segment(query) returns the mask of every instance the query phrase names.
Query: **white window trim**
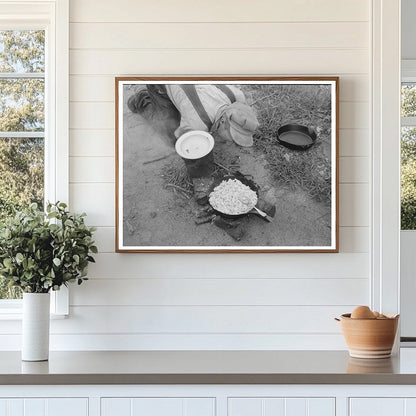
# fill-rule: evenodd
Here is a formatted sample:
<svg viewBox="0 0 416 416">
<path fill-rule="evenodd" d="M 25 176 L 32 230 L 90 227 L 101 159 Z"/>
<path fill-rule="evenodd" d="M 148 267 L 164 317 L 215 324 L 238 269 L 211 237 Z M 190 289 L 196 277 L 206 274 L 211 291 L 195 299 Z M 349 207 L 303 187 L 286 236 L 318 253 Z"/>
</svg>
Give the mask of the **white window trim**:
<svg viewBox="0 0 416 416">
<path fill-rule="evenodd" d="M 48 117 L 45 124 L 45 184 L 45 200 L 68 202 L 69 198 L 69 82 L 69 0 L 0 0 L 0 8 L 4 8 L 4 12 L 0 14 L 0 29 L 18 29 L 33 28 L 46 29 L 48 34 L 45 51 L 46 67 L 47 74 L 45 80 L 45 106 Z M 67 315 L 69 311 L 69 296 L 67 288 L 62 287 L 60 291 L 51 291 L 51 312 L 55 315 Z M 20 302 L 0 301 L 0 319 L 20 318 L 21 314 Z"/>
<path fill-rule="evenodd" d="M 402 82 L 416 82 L 416 60 L 402 60 L 401 71 Z"/>
<path fill-rule="evenodd" d="M 400 53 L 401 13 L 400 0 L 373 0 L 372 6 L 373 24 L 372 65 L 373 84 L 372 91 L 372 157 L 372 214 L 371 287 L 371 304 L 373 309 L 392 313 L 399 313 L 400 309 L 400 157 L 400 93 L 401 75 L 400 68 L 401 64 Z"/>
</svg>

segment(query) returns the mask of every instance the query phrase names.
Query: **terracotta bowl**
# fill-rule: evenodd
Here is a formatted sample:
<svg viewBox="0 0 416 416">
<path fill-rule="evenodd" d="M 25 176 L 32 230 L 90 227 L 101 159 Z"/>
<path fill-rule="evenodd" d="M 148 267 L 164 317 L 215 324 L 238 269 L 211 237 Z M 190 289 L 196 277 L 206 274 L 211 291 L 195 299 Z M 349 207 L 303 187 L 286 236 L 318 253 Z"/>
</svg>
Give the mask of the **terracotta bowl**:
<svg viewBox="0 0 416 416">
<path fill-rule="evenodd" d="M 399 315 L 393 316 L 388 318 L 376 319 L 352 319 L 349 314 L 343 314 L 340 319 L 342 331 L 348 347 L 350 356 L 357 358 L 366 358 L 370 359 L 379 358 L 387 358 L 391 356 L 391 352 L 394 342 L 398 325 Z"/>
</svg>

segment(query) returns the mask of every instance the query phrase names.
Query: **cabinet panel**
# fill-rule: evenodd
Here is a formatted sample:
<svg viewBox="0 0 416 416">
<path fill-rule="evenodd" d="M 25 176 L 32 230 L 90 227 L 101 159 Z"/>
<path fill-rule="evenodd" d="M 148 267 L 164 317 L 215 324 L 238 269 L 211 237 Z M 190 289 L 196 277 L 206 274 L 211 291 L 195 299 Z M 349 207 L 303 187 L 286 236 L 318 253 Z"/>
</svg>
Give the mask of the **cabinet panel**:
<svg viewBox="0 0 416 416">
<path fill-rule="evenodd" d="M 6 400 L 0 400 L 0 416 L 7 416 L 7 404 Z"/>
<path fill-rule="evenodd" d="M 335 399 L 321 398 L 312 398 L 308 400 L 308 411 L 307 416 L 311 416 L 332 415 L 335 416 Z"/>
<path fill-rule="evenodd" d="M 409 398 L 405 399 L 405 415 L 408 416 L 416 415 L 416 398 Z"/>
<path fill-rule="evenodd" d="M 230 398 L 228 401 L 228 416 L 335 416 L 335 399 L 331 398 Z"/>
<path fill-rule="evenodd" d="M 53 398 L 46 400 L 47 406 L 47 416 L 77 416 L 88 415 L 88 399 L 84 398 Z"/>
<path fill-rule="evenodd" d="M 45 399 L 35 398 L 37 399 L 24 399 L 24 415 L 27 416 L 47 416 Z M 12 416 L 16 416 L 14 415 L 9 415 Z"/>
<path fill-rule="evenodd" d="M 216 412 L 215 411 L 215 399 L 211 398 L 188 398 L 184 400 L 184 416 L 215 416 Z"/>
<path fill-rule="evenodd" d="M 183 408 L 183 399 L 168 398 L 170 399 L 150 398 L 140 398 L 138 399 L 132 399 L 132 407 L 131 416 L 180 416 L 184 415 Z"/>
<path fill-rule="evenodd" d="M 294 399 L 285 399 L 285 411 L 284 416 L 307 416 L 308 400 L 304 399 L 296 398 Z"/>
<path fill-rule="evenodd" d="M 255 398 L 232 398 L 228 400 L 228 416 L 262 416 L 262 405 L 263 399 Z"/>
<path fill-rule="evenodd" d="M 351 398 L 350 401 L 350 416 L 406 416 L 405 409 L 405 399 L 399 398 Z"/>
<path fill-rule="evenodd" d="M 0 416 L 83 416 L 88 416 L 88 398 L 35 398 L 25 399 L 21 399 L 0 399 Z"/>
<path fill-rule="evenodd" d="M 8 416 L 24 416 L 24 399 L 10 399 L 9 400 L 5 400 L 3 401 L 7 402 L 8 409 L 8 413 L 5 414 Z"/>
<path fill-rule="evenodd" d="M 101 416 L 211 416 L 215 415 L 215 399 L 211 398 L 101 398 Z"/>
<path fill-rule="evenodd" d="M 101 400 L 101 416 L 131 416 L 131 398 L 105 398 Z"/>
<path fill-rule="evenodd" d="M 266 400 L 264 406 L 265 412 L 266 415 L 280 416 L 284 416 L 285 414 L 285 399 L 281 398 L 270 398 Z"/>
<path fill-rule="evenodd" d="M 350 398 L 350 416 L 411 416 L 416 415 L 416 398 Z"/>
</svg>

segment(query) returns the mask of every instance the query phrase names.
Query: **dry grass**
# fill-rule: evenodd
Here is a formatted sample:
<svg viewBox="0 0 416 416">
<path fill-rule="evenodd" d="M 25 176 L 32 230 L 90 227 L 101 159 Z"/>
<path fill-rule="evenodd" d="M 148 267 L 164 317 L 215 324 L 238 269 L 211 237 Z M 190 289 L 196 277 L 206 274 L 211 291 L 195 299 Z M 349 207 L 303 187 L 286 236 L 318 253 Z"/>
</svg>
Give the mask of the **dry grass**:
<svg viewBox="0 0 416 416">
<path fill-rule="evenodd" d="M 330 87 L 321 85 L 283 85 L 279 86 L 263 85 L 246 85 L 242 87 L 248 100 L 256 110 L 260 124 L 255 136 L 255 147 L 264 154 L 275 179 L 281 184 L 292 189 L 299 187 L 319 201 L 329 202 L 331 198 L 331 177 L 330 160 L 326 155 L 331 155 L 331 102 Z M 311 148 L 305 151 L 290 150 L 278 144 L 276 138 L 278 128 L 282 125 L 292 123 L 314 127 L 317 133 L 317 140 Z"/>
<path fill-rule="evenodd" d="M 172 162 L 164 166 L 162 169 L 161 175 L 164 180 L 166 188 L 170 188 L 174 193 L 178 193 L 182 196 L 188 198 L 192 193 L 193 185 L 188 173 L 186 167 L 184 163 L 181 159 L 175 158 Z"/>
</svg>

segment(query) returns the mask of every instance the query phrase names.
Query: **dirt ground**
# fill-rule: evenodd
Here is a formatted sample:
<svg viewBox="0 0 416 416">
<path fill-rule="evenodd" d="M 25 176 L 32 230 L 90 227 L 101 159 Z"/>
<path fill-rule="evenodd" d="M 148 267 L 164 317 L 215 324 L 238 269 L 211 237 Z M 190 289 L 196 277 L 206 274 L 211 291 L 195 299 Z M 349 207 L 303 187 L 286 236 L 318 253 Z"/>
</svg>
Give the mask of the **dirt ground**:
<svg viewBox="0 0 416 416">
<path fill-rule="evenodd" d="M 195 210 L 199 207 L 192 197 L 188 199 L 181 193 L 175 193 L 172 188 L 167 188 L 161 173 L 165 165 L 183 163 L 171 144 L 159 130 L 137 113 L 132 113 L 125 104 L 123 117 L 124 129 L 123 142 L 124 146 L 123 209 L 123 238 L 125 247 L 172 246 L 184 247 L 203 246 L 263 246 L 269 247 L 312 246 L 329 246 L 331 241 L 331 210 L 329 205 L 318 202 L 299 189 L 294 190 L 286 189 L 273 180 L 265 157 L 254 148 L 242 148 L 232 145 L 231 151 L 238 152 L 242 173 L 252 175 L 267 200 L 276 205 L 276 213 L 272 223 L 268 223 L 256 214 L 249 214 L 244 219 L 245 236 L 238 242 L 223 230 L 210 223 L 195 225 Z M 219 154 L 224 155 L 222 149 Z"/>
</svg>

